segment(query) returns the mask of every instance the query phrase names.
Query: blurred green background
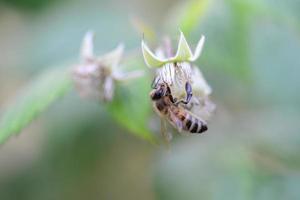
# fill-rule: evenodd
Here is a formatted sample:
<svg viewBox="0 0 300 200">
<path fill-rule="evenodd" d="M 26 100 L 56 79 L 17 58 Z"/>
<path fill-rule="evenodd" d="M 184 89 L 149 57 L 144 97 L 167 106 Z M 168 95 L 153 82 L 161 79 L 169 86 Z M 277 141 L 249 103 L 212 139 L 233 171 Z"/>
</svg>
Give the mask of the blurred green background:
<svg viewBox="0 0 300 200">
<path fill-rule="evenodd" d="M 213 90 L 212 99 L 217 103 L 217 112 L 210 122 L 208 132 L 199 136 L 177 137 L 173 140 L 169 151 L 162 146 L 155 145 L 129 134 L 128 130 L 118 123 L 104 107 L 94 102 L 81 100 L 73 90 L 53 105 L 18 136 L 12 138 L 0 148 L 0 199 L 6 200 L 65 199 L 173 199 L 240 199 L 300 199 L 300 12 L 300 0 L 220 0 L 164 1 L 128 0 L 124 1 L 92 0 L 81 1 L 77 0 L 0 0 L 0 113 L 22 87 L 49 67 L 70 60 L 76 60 L 83 35 L 88 30 L 93 29 L 96 33 L 95 47 L 100 54 L 112 49 L 121 41 L 125 43 L 127 52 L 135 52 L 140 56 L 141 27 L 153 27 L 153 31 L 145 32 L 146 40 L 157 46 L 164 35 L 169 35 L 176 45 L 180 27 L 186 34 L 187 39 L 194 48 L 201 34 L 206 35 L 206 42 L 202 56 L 197 62 Z M 143 91 L 139 91 L 146 99 L 151 86 Z M 142 61 L 140 68 L 146 68 Z M 158 36 L 151 38 L 153 32 Z M 150 100 L 146 106 L 150 107 Z"/>
</svg>

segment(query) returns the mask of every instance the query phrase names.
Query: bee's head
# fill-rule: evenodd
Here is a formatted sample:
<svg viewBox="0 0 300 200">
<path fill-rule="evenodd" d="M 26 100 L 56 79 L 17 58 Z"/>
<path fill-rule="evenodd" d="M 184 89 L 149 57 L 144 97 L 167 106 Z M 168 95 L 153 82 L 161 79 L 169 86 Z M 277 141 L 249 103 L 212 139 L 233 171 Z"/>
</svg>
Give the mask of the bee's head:
<svg viewBox="0 0 300 200">
<path fill-rule="evenodd" d="M 170 95 L 171 93 L 171 91 L 168 85 L 164 83 L 160 84 L 159 84 L 157 88 L 153 90 L 150 94 L 151 99 L 155 101 L 156 100 L 158 100 L 165 96 Z"/>
</svg>

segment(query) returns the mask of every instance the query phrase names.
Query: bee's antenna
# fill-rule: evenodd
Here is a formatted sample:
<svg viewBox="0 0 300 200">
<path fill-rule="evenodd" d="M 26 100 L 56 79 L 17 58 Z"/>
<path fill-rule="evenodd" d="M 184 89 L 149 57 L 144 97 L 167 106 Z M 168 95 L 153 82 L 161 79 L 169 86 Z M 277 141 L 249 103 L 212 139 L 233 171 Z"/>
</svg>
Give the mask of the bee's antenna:
<svg viewBox="0 0 300 200">
<path fill-rule="evenodd" d="M 151 86 L 151 88 L 156 89 L 157 89 L 157 86 L 160 80 L 160 78 L 161 77 L 157 76 L 153 79 Z"/>
</svg>

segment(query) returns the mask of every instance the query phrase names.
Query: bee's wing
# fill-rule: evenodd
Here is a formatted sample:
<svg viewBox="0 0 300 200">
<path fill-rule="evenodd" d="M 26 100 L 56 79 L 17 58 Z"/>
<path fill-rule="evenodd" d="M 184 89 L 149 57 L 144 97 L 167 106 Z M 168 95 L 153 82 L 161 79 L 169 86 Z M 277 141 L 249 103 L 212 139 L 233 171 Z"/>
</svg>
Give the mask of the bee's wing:
<svg viewBox="0 0 300 200">
<path fill-rule="evenodd" d="M 179 119 L 178 118 L 178 117 L 171 112 L 169 112 L 170 120 L 170 121 L 175 127 L 179 132 L 183 132 L 182 131 L 184 127 L 183 122 Z"/>
<path fill-rule="evenodd" d="M 161 131 L 162 137 L 163 137 L 166 144 L 168 145 L 169 143 L 172 139 L 172 133 L 167 131 L 167 127 L 166 120 L 162 118 L 161 119 Z"/>
</svg>

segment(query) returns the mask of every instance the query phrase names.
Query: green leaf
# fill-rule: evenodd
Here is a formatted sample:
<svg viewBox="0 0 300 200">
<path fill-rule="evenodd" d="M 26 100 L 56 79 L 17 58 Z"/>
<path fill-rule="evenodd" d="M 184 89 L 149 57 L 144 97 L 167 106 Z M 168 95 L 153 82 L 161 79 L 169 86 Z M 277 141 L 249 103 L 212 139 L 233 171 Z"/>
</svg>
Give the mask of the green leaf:
<svg viewBox="0 0 300 200">
<path fill-rule="evenodd" d="M 0 144 L 4 143 L 11 135 L 19 133 L 25 127 L 44 111 L 53 103 L 65 94 L 71 89 L 71 79 L 69 73 L 69 68 L 54 68 L 47 71 L 42 74 L 34 80 L 26 87 L 21 92 L 15 99 L 17 100 L 9 106 L 4 112 L 1 117 L 0 124 Z"/>
<path fill-rule="evenodd" d="M 126 82 L 122 82 L 117 85 L 115 96 L 112 102 L 108 104 L 107 109 L 109 112 L 117 121 L 119 123 L 128 129 L 128 130 L 135 135 L 153 143 L 157 142 L 153 134 L 149 128 L 149 124 L 150 114 L 152 113 L 151 106 L 151 102 L 148 94 L 150 90 L 151 81 L 149 76 L 145 76 L 143 77 Z M 126 65 L 129 66 L 130 70 L 136 69 L 140 69 L 144 65 L 142 59 L 135 58 L 133 59 L 127 60 Z"/>
<path fill-rule="evenodd" d="M 180 19 L 179 20 L 179 26 L 182 31 L 186 34 L 188 34 L 192 32 L 198 25 L 200 21 L 201 20 L 208 9 L 209 5 L 209 0 L 192 0 L 187 3 L 185 9 L 184 9 Z"/>
<path fill-rule="evenodd" d="M 69 68 L 63 68 L 59 68 L 51 69 L 45 72 L 33 81 L 14 99 L 18 99 L 8 107 L 1 117 L 0 126 L 0 143 L 4 143 L 11 135 L 18 133 L 36 118 L 52 104 L 71 89 L 72 83 Z M 156 139 L 150 129 L 148 124 L 150 115 L 152 113 L 150 100 L 148 94 L 150 90 L 150 85 L 151 81 L 149 76 L 130 81 L 117 83 L 115 97 L 113 101 L 105 106 L 114 119 L 123 126 L 129 130 L 129 132 L 152 143 L 157 143 Z M 134 58 L 127 59 L 125 68 L 128 67 L 125 71 L 129 70 L 140 69 L 144 65 L 142 59 Z"/>
<path fill-rule="evenodd" d="M 203 20 L 205 15 L 206 15 L 207 11 L 211 10 L 210 5 L 212 1 L 208 0 L 190 0 L 188 1 L 184 1 L 179 3 L 172 7 L 170 11 L 167 15 L 163 23 L 163 31 L 168 34 L 172 36 L 177 33 L 178 30 L 182 31 L 187 37 L 197 28 L 198 28 L 200 24 Z"/>
</svg>

